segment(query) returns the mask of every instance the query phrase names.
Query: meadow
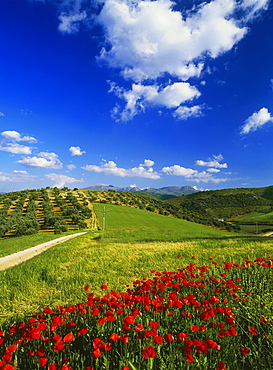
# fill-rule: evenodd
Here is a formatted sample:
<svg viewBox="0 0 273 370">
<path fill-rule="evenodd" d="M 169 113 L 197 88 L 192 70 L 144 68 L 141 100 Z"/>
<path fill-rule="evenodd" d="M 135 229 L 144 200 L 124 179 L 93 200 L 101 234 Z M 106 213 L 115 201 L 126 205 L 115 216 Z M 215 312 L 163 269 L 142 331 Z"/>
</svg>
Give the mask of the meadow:
<svg viewBox="0 0 273 370">
<path fill-rule="evenodd" d="M 272 292 L 273 279 L 272 238 L 244 238 L 239 235 L 140 210 L 124 207 L 120 214 L 118 206 L 106 205 L 105 232 L 90 232 L 77 238 L 55 246 L 32 259 L 0 273 L 0 370 L 20 369 L 77 370 L 118 370 L 231 369 L 270 369 L 272 365 L 273 341 Z M 104 208 L 96 208 L 98 217 L 102 223 Z"/>
</svg>

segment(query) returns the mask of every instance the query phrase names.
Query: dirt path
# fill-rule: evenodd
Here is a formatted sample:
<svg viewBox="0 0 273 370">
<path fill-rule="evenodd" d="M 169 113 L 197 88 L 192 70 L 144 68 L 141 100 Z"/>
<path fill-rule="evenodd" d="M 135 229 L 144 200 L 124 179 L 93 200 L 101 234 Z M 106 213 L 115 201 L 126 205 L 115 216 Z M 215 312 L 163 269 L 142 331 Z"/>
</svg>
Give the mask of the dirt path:
<svg viewBox="0 0 273 370">
<path fill-rule="evenodd" d="M 86 232 L 80 232 L 82 233 L 78 233 L 58 238 L 51 241 L 40 244 L 36 246 L 4 257 L 0 258 L 0 271 L 19 264 L 29 259 L 30 259 L 46 250 L 55 245 L 84 234 L 86 234 Z"/>
</svg>

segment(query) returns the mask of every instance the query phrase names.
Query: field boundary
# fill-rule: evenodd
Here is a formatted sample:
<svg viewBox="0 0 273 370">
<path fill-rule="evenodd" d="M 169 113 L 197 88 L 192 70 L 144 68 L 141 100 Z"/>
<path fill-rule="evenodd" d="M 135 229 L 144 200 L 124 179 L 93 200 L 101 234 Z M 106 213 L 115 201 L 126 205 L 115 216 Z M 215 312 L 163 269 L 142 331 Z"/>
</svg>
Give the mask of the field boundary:
<svg viewBox="0 0 273 370">
<path fill-rule="evenodd" d="M 17 252 L 7 256 L 0 258 L 0 271 L 6 270 L 8 268 L 12 267 L 32 258 L 50 248 L 55 245 L 62 243 L 68 240 L 87 233 L 88 232 L 82 232 L 80 233 L 76 233 L 71 235 L 67 235 L 38 245 L 27 249 L 22 251 Z"/>
</svg>

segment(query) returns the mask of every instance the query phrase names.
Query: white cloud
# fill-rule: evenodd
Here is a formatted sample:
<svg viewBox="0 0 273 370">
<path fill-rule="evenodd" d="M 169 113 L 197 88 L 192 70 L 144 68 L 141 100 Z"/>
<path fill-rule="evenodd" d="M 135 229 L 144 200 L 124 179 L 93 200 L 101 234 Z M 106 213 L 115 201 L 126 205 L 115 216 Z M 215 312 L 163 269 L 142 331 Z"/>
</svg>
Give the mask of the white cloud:
<svg viewBox="0 0 273 370">
<path fill-rule="evenodd" d="M 213 175 L 205 171 L 199 172 L 196 170 L 190 168 L 186 168 L 179 165 L 172 165 L 174 166 L 164 167 L 162 168 L 162 172 L 163 172 L 168 175 L 179 176 L 181 176 L 190 181 L 194 181 L 198 183 L 201 182 L 205 182 L 205 183 L 209 182 L 218 183 L 227 181 L 227 179 L 221 178 L 223 179 L 216 178 L 212 176 Z"/>
<path fill-rule="evenodd" d="M 191 12 L 182 14 L 173 8 L 175 3 L 169 0 L 126 2 L 119 0 L 107 0 L 98 18 L 98 22 L 105 28 L 107 41 L 111 46 L 110 50 L 102 49 L 100 58 L 113 67 L 121 69 L 124 77 L 137 81 L 142 81 L 148 79 L 155 79 L 167 73 L 182 80 L 186 80 L 190 77 L 199 76 L 203 67 L 203 63 L 196 63 L 197 58 L 204 58 L 205 53 L 215 58 L 223 52 L 229 50 L 245 35 L 246 31 L 244 27 L 240 28 L 233 17 L 236 10 L 234 0 L 217 0 L 202 4 Z"/>
<path fill-rule="evenodd" d="M 73 34 L 79 32 L 80 22 L 86 19 L 87 15 L 85 11 L 84 11 L 78 14 L 70 14 L 62 13 L 59 17 L 60 23 L 58 27 L 59 31 L 63 33 Z"/>
<path fill-rule="evenodd" d="M 34 137 L 28 136 L 22 136 L 19 132 L 10 130 L 11 131 L 4 131 L 0 134 L 3 138 L 0 142 L 0 150 L 14 154 L 31 154 L 34 148 L 32 147 L 19 144 L 17 143 L 23 141 L 31 143 L 36 143 L 37 141 Z"/>
<path fill-rule="evenodd" d="M 156 172 L 155 173 L 151 167 L 150 166 L 147 170 L 142 164 L 137 167 L 126 169 L 118 167 L 114 161 L 109 161 L 99 166 L 97 165 L 87 165 L 83 167 L 82 168 L 82 169 L 93 172 L 100 173 L 104 173 L 108 175 L 113 175 L 123 177 L 140 177 L 154 179 L 159 179 L 160 175 Z"/>
<path fill-rule="evenodd" d="M 114 112 L 114 117 L 118 120 L 127 121 L 131 119 L 140 112 L 144 112 L 146 107 L 151 106 L 156 106 L 170 108 L 175 108 L 186 101 L 190 101 L 200 96 L 200 93 L 197 89 L 186 82 L 177 82 L 163 88 L 156 85 L 152 85 L 132 84 L 132 90 L 126 90 L 111 83 L 110 92 L 114 92 L 118 97 L 123 99 L 127 102 L 123 112 L 116 108 Z"/>
<path fill-rule="evenodd" d="M 84 150 L 83 152 L 79 146 L 75 147 L 76 146 L 71 146 L 69 149 L 71 155 L 74 156 L 80 156 L 85 153 L 86 153 Z"/>
<path fill-rule="evenodd" d="M 36 176 L 31 175 L 25 171 L 14 170 L 11 174 L 4 173 L 0 172 L 0 181 L 3 182 L 19 182 L 28 181 L 32 181 L 36 179 Z"/>
<path fill-rule="evenodd" d="M 31 154 L 33 148 L 15 143 L 0 143 L 0 150 L 14 154 L 23 154 L 28 155 L 26 154 Z"/>
<path fill-rule="evenodd" d="M 205 171 L 212 173 L 218 173 L 221 171 L 219 169 L 213 168 L 209 168 Z"/>
<path fill-rule="evenodd" d="M 53 181 L 54 181 L 54 183 L 53 187 L 55 187 L 55 186 L 59 188 L 63 187 L 66 184 L 78 182 L 82 182 L 85 180 L 81 179 L 77 179 L 60 174 L 50 173 L 52 174 L 46 174 L 45 177 Z"/>
<path fill-rule="evenodd" d="M 1 134 L 5 139 L 14 141 L 18 142 L 19 141 L 23 141 L 36 143 L 37 141 L 34 137 L 28 136 L 23 136 L 19 133 L 17 131 L 13 131 L 12 130 L 8 131 L 3 131 Z"/>
<path fill-rule="evenodd" d="M 0 116 L 2 117 L 6 115 L 2 112 L 0 112 Z"/>
<path fill-rule="evenodd" d="M 147 167 L 152 167 L 154 165 L 154 161 L 148 159 L 144 159 L 144 163 L 142 164 L 140 164 L 140 166 Z"/>
<path fill-rule="evenodd" d="M 248 134 L 249 132 L 253 132 L 267 123 L 273 122 L 273 118 L 269 112 L 267 108 L 262 108 L 257 112 L 253 113 L 245 122 L 245 123 L 241 128 L 241 134 Z"/>
<path fill-rule="evenodd" d="M 228 168 L 228 167 L 227 163 L 220 163 L 218 162 L 224 159 L 222 155 L 220 154 L 217 156 L 213 155 L 213 159 L 212 160 L 210 159 L 207 161 L 200 160 L 196 160 L 195 164 L 199 166 L 211 167 L 218 168 Z M 210 172 L 212 172 L 211 170 Z"/>
<path fill-rule="evenodd" d="M 73 164 L 70 164 L 66 166 L 69 170 L 72 170 L 76 168 L 77 167 Z"/>
<path fill-rule="evenodd" d="M 199 117 L 203 115 L 202 110 L 203 107 L 199 105 L 196 105 L 191 107 L 181 106 L 179 107 L 174 111 L 173 116 L 179 119 L 180 120 L 186 120 L 191 117 Z"/>
<path fill-rule="evenodd" d="M 54 153 L 45 152 L 41 152 L 36 156 L 30 157 L 26 157 L 16 162 L 23 165 L 24 165 L 28 167 L 37 167 L 46 168 L 59 169 L 63 167 L 62 162 L 58 159 L 58 155 Z"/>
</svg>

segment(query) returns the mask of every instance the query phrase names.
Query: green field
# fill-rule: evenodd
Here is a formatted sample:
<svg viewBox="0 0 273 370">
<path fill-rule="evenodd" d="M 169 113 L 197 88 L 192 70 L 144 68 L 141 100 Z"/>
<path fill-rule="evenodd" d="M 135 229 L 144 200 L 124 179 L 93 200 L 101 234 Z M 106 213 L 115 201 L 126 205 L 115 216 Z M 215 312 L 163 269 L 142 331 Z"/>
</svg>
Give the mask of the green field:
<svg viewBox="0 0 273 370">
<path fill-rule="evenodd" d="M 112 205 L 94 204 L 95 211 L 101 228 L 108 232 L 104 236 L 105 239 L 113 241 L 118 240 L 122 240 L 123 242 L 146 241 L 164 240 L 169 241 L 177 241 L 188 238 L 223 237 L 236 234 L 206 226 L 171 217 L 169 217 L 142 210 L 135 208 Z"/>
</svg>

